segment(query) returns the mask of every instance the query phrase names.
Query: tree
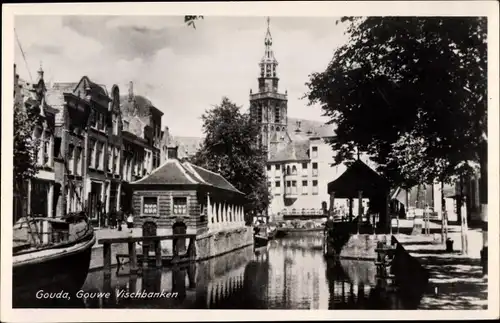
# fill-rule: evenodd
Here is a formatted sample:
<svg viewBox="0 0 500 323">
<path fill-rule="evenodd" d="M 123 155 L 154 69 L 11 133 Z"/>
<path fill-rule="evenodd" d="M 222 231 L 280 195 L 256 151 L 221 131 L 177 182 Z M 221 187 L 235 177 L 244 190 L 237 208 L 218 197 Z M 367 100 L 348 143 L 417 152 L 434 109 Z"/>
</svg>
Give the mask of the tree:
<svg viewBox="0 0 500 323">
<path fill-rule="evenodd" d="M 14 105 L 13 146 L 13 165 L 14 193 L 15 197 L 22 199 L 27 196 L 25 184 L 28 180 L 32 179 L 38 172 L 38 168 L 36 162 L 36 153 L 39 148 L 39 140 L 33 138 L 33 132 L 39 121 L 39 114 L 38 108 L 27 108 L 21 101 Z M 14 221 L 18 219 L 14 216 Z"/>
<path fill-rule="evenodd" d="M 311 103 L 320 103 L 326 115 L 337 125 L 336 136 L 330 144 L 337 153 L 336 163 L 352 159 L 355 148 L 366 151 L 393 185 L 400 185 L 407 188 L 422 183 L 432 183 L 437 179 L 448 182 L 463 178 L 476 171 L 472 165 L 479 163 L 482 175 L 486 174 L 486 153 L 487 139 L 486 132 L 487 40 L 486 19 L 473 17 L 372 17 L 368 18 L 346 17 L 340 20 L 348 23 L 349 41 L 336 51 L 326 71 L 312 74 L 308 83 L 309 91 L 306 95 Z M 480 190 L 484 202 L 487 190 Z M 457 203 L 459 210 L 463 199 L 461 195 Z"/>
<path fill-rule="evenodd" d="M 246 194 L 247 202 L 245 206 L 245 211 L 261 212 L 267 209 L 270 201 L 270 196 L 267 184 L 266 167 L 266 153 L 258 144 L 259 129 L 257 124 L 253 123 L 249 115 L 240 113 L 240 108 L 227 98 L 223 97 L 221 104 L 206 112 L 202 115 L 205 138 L 201 147 L 191 159 L 192 163 L 221 174 L 240 191 Z"/>
<path fill-rule="evenodd" d="M 464 161 L 481 161 L 481 146 L 486 144 L 483 134 L 486 130 L 486 20 L 481 18 L 459 17 L 454 18 L 404 17 L 371 17 L 367 18 L 343 18 L 342 22 L 348 22 L 349 42 L 337 50 L 326 71 L 310 75 L 308 98 L 311 104 L 320 103 L 326 115 L 337 125 L 336 136 L 330 143 L 337 153 L 336 158 L 337 163 L 352 159 L 356 148 L 366 151 L 378 165 L 380 169 L 393 184 L 409 187 L 419 183 L 431 183 L 437 178 L 449 180 L 463 170 Z"/>
<path fill-rule="evenodd" d="M 186 15 L 184 18 L 184 22 L 189 26 L 194 27 L 192 28 L 196 29 L 195 21 L 200 19 L 204 19 L 204 17 L 202 16 L 190 16 Z"/>
</svg>

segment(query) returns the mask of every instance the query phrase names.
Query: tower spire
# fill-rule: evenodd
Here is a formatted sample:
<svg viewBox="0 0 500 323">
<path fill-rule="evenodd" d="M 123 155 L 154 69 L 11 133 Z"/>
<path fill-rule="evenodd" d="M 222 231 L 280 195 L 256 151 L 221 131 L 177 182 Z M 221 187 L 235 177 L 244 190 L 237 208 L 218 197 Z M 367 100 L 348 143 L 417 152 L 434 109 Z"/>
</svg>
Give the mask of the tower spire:
<svg viewBox="0 0 500 323">
<path fill-rule="evenodd" d="M 278 63 L 274 56 L 274 53 L 272 49 L 272 38 L 270 30 L 270 17 L 266 17 L 267 25 L 267 29 L 264 41 L 265 47 L 265 52 L 259 64 L 260 68 L 259 88 L 260 92 L 276 92 L 278 84 L 277 67 Z"/>
<path fill-rule="evenodd" d="M 267 30 L 265 39 L 265 43 L 266 47 L 272 45 L 272 39 L 270 31 L 270 17 L 267 17 Z"/>
</svg>

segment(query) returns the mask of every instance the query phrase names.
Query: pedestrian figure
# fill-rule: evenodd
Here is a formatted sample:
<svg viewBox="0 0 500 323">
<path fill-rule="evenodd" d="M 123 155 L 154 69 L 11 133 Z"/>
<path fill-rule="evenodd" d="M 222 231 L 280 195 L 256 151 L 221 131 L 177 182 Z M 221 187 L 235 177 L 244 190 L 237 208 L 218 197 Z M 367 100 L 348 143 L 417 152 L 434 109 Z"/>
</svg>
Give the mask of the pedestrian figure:
<svg viewBox="0 0 500 323">
<path fill-rule="evenodd" d="M 120 209 L 117 213 L 116 217 L 117 221 L 117 227 L 118 231 L 122 231 L 122 224 L 124 220 L 124 214 L 123 207 L 120 207 Z"/>
<path fill-rule="evenodd" d="M 116 211 L 114 207 L 110 212 L 109 217 L 110 228 L 113 229 L 116 227 Z"/>
<path fill-rule="evenodd" d="M 127 228 L 128 228 L 130 233 L 134 232 L 133 231 L 133 220 L 134 222 L 133 216 L 131 211 L 127 217 Z"/>
</svg>

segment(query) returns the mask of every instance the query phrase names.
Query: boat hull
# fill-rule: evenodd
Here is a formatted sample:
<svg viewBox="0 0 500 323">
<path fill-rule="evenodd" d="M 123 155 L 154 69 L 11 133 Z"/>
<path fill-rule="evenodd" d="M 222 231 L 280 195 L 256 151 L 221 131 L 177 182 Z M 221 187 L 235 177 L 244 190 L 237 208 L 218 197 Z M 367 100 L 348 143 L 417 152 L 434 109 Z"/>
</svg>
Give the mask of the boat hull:
<svg viewBox="0 0 500 323">
<path fill-rule="evenodd" d="M 266 246 L 268 242 L 268 238 L 256 235 L 254 237 L 255 247 L 259 247 Z"/>
<path fill-rule="evenodd" d="M 52 257 L 43 258 L 38 261 L 29 262 L 13 266 L 13 289 L 12 304 L 14 308 L 67 307 L 79 300 L 74 296 L 84 283 L 88 273 L 90 264 L 92 247 L 95 242 L 95 236 L 93 235 L 79 243 L 83 246 L 78 249 Z"/>
</svg>

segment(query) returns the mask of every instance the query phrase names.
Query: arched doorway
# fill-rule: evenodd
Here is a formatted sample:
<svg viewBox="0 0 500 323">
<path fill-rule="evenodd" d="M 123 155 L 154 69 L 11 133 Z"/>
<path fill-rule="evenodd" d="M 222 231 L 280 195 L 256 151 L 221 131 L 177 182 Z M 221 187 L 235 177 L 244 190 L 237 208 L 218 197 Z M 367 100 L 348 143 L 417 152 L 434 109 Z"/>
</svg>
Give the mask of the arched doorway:
<svg viewBox="0 0 500 323">
<path fill-rule="evenodd" d="M 185 223 L 181 221 L 178 221 L 173 224 L 172 231 L 174 235 L 177 234 L 186 234 L 187 227 L 186 227 Z M 173 247 L 177 250 L 178 254 L 182 254 L 186 252 L 186 239 L 184 238 L 180 238 L 173 241 L 175 245 Z"/>
</svg>

